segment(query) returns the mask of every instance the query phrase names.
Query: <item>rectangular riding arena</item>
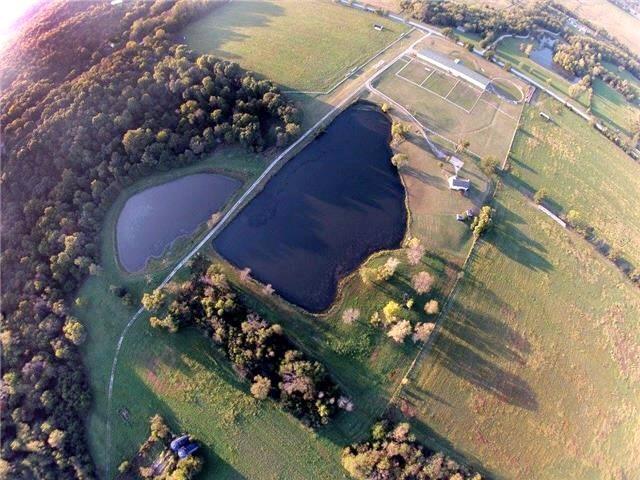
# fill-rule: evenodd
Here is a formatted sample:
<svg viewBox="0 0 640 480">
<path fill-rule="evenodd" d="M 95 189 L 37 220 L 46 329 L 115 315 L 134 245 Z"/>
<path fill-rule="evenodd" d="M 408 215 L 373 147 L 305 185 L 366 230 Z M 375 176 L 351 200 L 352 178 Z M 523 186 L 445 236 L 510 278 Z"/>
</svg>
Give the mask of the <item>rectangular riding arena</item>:
<svg viewBox="0 0 640 480">
<path fill-rule="evenodd" d="M 506 157 L 523 105 L 518 102 L 510 102 L 495 94 L 490 77 L 481 74 L 478 66 L 465 58 L 466 65 L 456 57 L 448 57 L 443 54 L 424 55 L 424 50 L 417 49 L 414 53 L 399 60 L 374 83 L 374 87 L 409 110 L 424 127 L 446 141 L 452 150 L 463 139 L 470 142 L 470 151 L 481 157 L 491 155 L 501 160 Z M 501 77 L 509 74 L 499 70 Z M 497 76 L 498 72 L 491 71 L 492 76 Z M 465 65 L 474 66 L 474 70 Z"/>
<path fill-rule="evenodd" d="M 400 78 L 414 85 L 438 96 L 450 102 L 464 111 L 464 112 L 469 113 L 480 97 L 483 91 L 479 88 L 469 83 L 463 78 L 455 76 L 433 64 L 424 61 L 418 56 L 414 56 L 395 74 Z"/>
</svg>

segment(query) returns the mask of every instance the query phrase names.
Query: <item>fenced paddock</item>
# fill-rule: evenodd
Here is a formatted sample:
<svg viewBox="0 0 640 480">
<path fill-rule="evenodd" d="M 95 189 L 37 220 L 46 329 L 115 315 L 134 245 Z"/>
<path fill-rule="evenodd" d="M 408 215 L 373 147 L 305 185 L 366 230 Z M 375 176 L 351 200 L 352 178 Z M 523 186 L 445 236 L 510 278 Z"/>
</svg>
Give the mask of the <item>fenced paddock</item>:
<svg viewBox="0 0 640 480">
<path fill-rule="evenodd" d="M 472 108 L 474 107 L 483 92 L 479 89 L 423 61 L 416 58 L 404 58 L 399 62 L 406 62 L 396 73 L 397 77 L 442 98 L 442 99 L 450 102 L 467 113 L 471 113 Z"/>
<path fill-rule="evenodd" d="M 380 77 L 374 85 L 380 91 L 405 107 L 426 127 L 448 142 L 452 148 L 462 140 L 469 140 L 471 151 L 482 157 L 491 155 L 500 160 L 504 159 L 508 153 L 512 136 L 522 109 L 522 103 L 514 103 L 498 96 L 488 90 L 483 91 L 467 82 L 441 70 L 414 57 L 405 56 Z"/>
</svg>

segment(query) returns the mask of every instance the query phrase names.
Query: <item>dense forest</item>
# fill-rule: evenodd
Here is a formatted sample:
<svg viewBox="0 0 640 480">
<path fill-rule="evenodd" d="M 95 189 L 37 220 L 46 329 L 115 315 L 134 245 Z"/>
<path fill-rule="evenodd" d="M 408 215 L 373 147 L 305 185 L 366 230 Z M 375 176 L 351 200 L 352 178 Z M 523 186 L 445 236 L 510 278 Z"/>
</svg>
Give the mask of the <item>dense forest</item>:
<svg viewBox="0 0 640 480">
<path fill-rule="evenodd" d="M 229 284 L 224 274 L 216 264 L 208 264 L 200 255 L 191 262 L 191 275 L 188 281 L 180 283 L 172 282 L 164 288 L 144 295 L 143 304 L 153 315 L 149 320 L 152 326 L 176 332 L 183 326 L 195 325 L 204 330 L 209 338 L 219 345 L 240 375 L 252 382 L 251 393 L 258 399 L 274 398 L 286 409 L 309 426 L 316 427 L 327 423 L 338 408 L 349 410 L 353 408 L 351 401 L 345 396 L 340 396 L 337 388 L 320 363 L 307 359 L 287 338 L 279 324 L 270 324 L 255 313 L 247 310 Z"/>
<path fill-rule="evenodd" d="M 83 421 L 91 400 L 78 349 L 84 338 L 84 327 L 69 314 L 69 305 L 82 279 L 99 271 L 97 236 L 104 214 L 123 187 L 154 171 L 192 163 L 222 144 L 240 144 L 257 152 L 271 145 L 285 145 L 299 130 L 298 113 L 270 81 L 260 80 L 235 65 L 206 55 L 199 56 L 178 42 L 177 33 L 191 20 L 216 6 L 216 0 L 176 0 L 130 1 L 115 6 L 107 2 L 73 2 L 60 0 L 47 3 L 22 25 L 22 31 L 0 57 L 2 181 L 2 383 L 0 393 L 2 432 L 0 478 L 90 478 L 95 472 L 86 444 Z"/>
<path fill-rule="evenodd" d="M 600 78 L 622 94 L 630 101 L 635 100 L 640 94 L 631 83 L 619 76 L 617 72 L 608 70 L 602 66 L 602 62 L 608 62 L 628 71 L 640 79 L 640 59 L 625 46 L 604 31 L 582 20 L 595 34 L 581 33 L 565 21 L 568 17 L 578 20 L 569 10 L 549 0 L 545 0 L 532 4 L 516 5 L 512 8 L 499 10 L 488 6 L 475 6 L 451 1 L 435 2 L 423 0 L 401 0 L 402 8 L 411 15 L 420 20 L 449 29 L 446 33 L 454 35 L 453 28 L 461 27 L 466 31 L 480 34 L 479 47 L 492 49 L 494 43 L 501 35 L 508 34 L 520 35 L 537 34 L 546 30 L 562 37 L 562 41 L 556 42 L 553 59 L 556 64 L 571 74 L 586 78 L 586 85 L 590 85 L 593 78 Z"/>
</svg>

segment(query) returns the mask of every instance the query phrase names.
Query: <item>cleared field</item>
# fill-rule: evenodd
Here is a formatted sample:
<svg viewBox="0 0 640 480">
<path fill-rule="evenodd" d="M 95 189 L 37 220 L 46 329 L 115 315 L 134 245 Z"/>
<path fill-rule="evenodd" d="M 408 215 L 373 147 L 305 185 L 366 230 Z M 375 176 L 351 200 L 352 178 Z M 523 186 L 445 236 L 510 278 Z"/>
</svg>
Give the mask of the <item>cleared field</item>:
<svg viewBox="0 0 640 480">
<path fill-rule="evenodd" d="M 591 103 L 592 113 L 606 125 L 618 131 L 628 138 L 630 134 L 632 124 L 638 117 L 640 110 L 637 106 L 631 104 L 620 94 L 599 79 L 595 79 L 593 83 L 593 98 Z M 528 58 L 520 51 L 519 47 L 525 40 L 510 38 L 506 38 L 499 43 L 496 52 L 498 56 L 553 90 L 569 98 L 569 88 L 571 83 L 560 75 L 540 65 Z M 574 100 L 585 108 L 589 107 L 589 95 L 585 92 Z"/>
<path fill-rule="evenodd" d="M 318 472 L 328 478 L 339 478 L 342 470 L 337 460 L 341 446 L 302 427 L 296 419 L 286 414 L 269 402 L 258 403 L 249 395 L 247 386 L 240 383 L 235 373 L 229 369 L 227 360 L 218 355 L 209 340 L 196 331 L 187 331 L 171 335 L 151 329 L 146 317 L 139 319 L 125 339 L 116 378 L 112 416 L 112 447 L 110 460 L 112 473 L 123 459 L 130 458 L 145 437 L 148 418 L 156 412 L 164 416 L 176 431 L 188 431 L 201 439 L 205 447 L 206 467 L 202 478 L 272 478 L 272 473 L 279 472 L 287 478 L 311 478 Z M 86 283 L 81 292 L 88 304 L 76 313 L 88 323 L 89 337 L 85 355 L 94 395 L 94 408 L 88 422 L 93 456 L 100 469 L 106 466 L 105 452 L 106 390 L 114 346 L 121 329 L 133 312 L 125 307 L 110 293 L 106 282 L 97 278 Z M 130 418 L 125 421 L 119 413 L 125 407 Z M 100 315 L 92 322 L 87 321 L 95 315 Z"/>
<path fill-rule="evenodd" d="M 285 89 L 308 91 L 326 91 L 352 69 L 389 44 L 408 28 L 402 25 L 379 16 L 317 0 L 301 2 L 294 0 L 272 0 L 258 1 L 246 0 L 230 2 L 215 9 L 211 14 L 192 24 L 183 32 L 188 44 L 200 53 L 208 53 L 239 63 L 242 67 L 256 72 L 275 81 Z M 385 29 L 380 32 L 373 29 L 374 22 L 383 25 Z"/>
<path fill-rule="evenodd" d="M 455 215 L 471 208 L 479 209 L 485 201 L 491 187 L 490 183 L 473 159 L 463 156 L 465 164 L 460 173 L 460 177 L 471 179 L 472 187 L 466 196 L 450 190 L 447 180 L 454 173 L 453 168 L 448 162 L 441 164 L 435 156 L 431 154 L 426 143 L 416 138 L 397 146 L 397 150 L 408 155 L 409 159 L 407 164 L 401 167 L 400 173 L 407 192 L 407 201 L 411 215 L 409 228 L 411 236 L 419 237 L 428 250 L 459 265 L 464 261 L 471 245 L 472 236 L 468 223 L 457 221 Z"/>
<path fill-rule="evenodd" d="M 625 45 L 633 52 L 637 55 L 640 55 L 640 20 L 634 17 L 610 2 L 598 0 L 561 0 L 558 2 L 566 7 L 580 18 L 590 21 L 595 25 L 602 28 Z"/>
<path fill-rule="evenodd" d="M 600 79 L 595 79 L 593 83 L 594 94 L 592 104 L 592 112 L 615 130 L 619 130 L 628 137 L 632 135 L 631 131 L 635 122 L 640 118 L 640 109 L 629 104 L 623 96 Z"/>
<path fill-rule="evenodd" d="M 618 68 L 617 66 L 611 63 L 603 61 L 602 64 L 606 69 L 616 74 L 622 78 L 622 79 L 626 80 L 632 84 L 636 89 L 640 90 L 640 80 L 628 71 L 627 70 Z"/>
<path fill-rule="evenodd" d="M 522 187 L 532 192 L 544 187 L 549 194 L 549 205 L 557 212 L 565 214 L 571 209 L 577 210 L 589 224 L 594 227 L 598 235 L 614 247 L 619 248 L 625 258 L 635 265 L 640 267 L 640 213 L 637 202 L 640 189 L 640 166 L 575 114 L 561 107 L 548 96 L 542 95 L 536 104 L 525 108 L 522 125 L 516 136 L 511 154 L 513 168 L 512 173 Z M 551 114 L 553 121 L 548 123 L 538 115 L 541 110 Z"/>
<path fill-rule="evenodd" d="M 403 105 L 419 119 L 423 125 L 446 138 L 450 142 L 449 149 L 463 139 L 470 141 L 470 150 L 482 157 L 492 155 L 499 159 L 504 159 L 508 152 L 512 136 L 523 105 L 509 103 L 488 92 L 484 92 L 478 100 L 478 91 L 461 82 L 446 99 L 426 89 L 434 86 L 428 84 L 434 77 L 433 75 L 420 87 L 394 74 L 406 64 L 401 59 L 379 78 L 374 86 L 383 93 Z M 458 80 L 448 76 L 448 89 L 444 94 L 448 93 Z M 473 105 L 473 109 L 469 114 L 466 110 Z M 439 72 L 438 81 L 445 75 Z"/>
<path fill-rule="evenodd" d="M 636 326 L 640 313 L 640 294 L 609 262 L 593 252 L 590 246 L 582 239 L 565 230 L 531 206 L 520 193 L 508 185 L 497 194 L 495 227 L 478 247 L 430 352 L 422 357 L 401 397 L 417 434 L 435 448 L 457 449 L 460 457 L 483 466 L 493 479 L 639 478 L 640 469 L 636 460 L 640 452 L 640 335 Z"/>
</svg>

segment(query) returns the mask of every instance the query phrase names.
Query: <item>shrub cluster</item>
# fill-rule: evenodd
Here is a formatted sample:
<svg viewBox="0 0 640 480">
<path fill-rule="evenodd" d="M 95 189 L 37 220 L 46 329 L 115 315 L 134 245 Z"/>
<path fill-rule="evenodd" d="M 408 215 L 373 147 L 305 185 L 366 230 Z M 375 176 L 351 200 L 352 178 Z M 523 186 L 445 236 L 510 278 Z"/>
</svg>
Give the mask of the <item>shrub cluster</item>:
<svg viewBox="0 0 640 480">
<path fill-rule="evenodd" d="M 406 479 L 417 480 L 482 480 L 482 476 L 469 468 L 459 464 L 442 453 L 430 451 L 416 440 L 415 436 L 410 433 L 409 423 L 401 423 L 394 426 L 388 422 L 384 421 L 374 425 L 370 440 L 363 443 L 351 445 L 343 450 L 342 457 L 342 465 L 353 478 L 359 480 L 379 479 L 392 480 L 402 480 Z"/>
<path fill-rule="evenodd" d="M 344 397 L 339 397 L 338 389 L 319 362 L 310 360 L 289 341 L 279 325 L 269 323 L 253 312 L 246 309 L 228 283 L 225 276 L 215 264 L 208 265 L 199 257 L 191 264 L 192 276 L 188 282 L 168 286 L 173 293 L 166 294 L 157 291 L 144 296 L 145 307 L 155 314 L 150 320 L 153 326 L 166 328 L 174 332 L 183 326 L 193 324 L 203 329 L 214 342 L 220 346 L 239 374 L 252 382 L 251 391 L 256 398 L 262 399 L 270 397 L 279 401 L 283 407 L 308 425 L 314 427 L 326 424 L 339 407 L 350 409 L 350 401 Z"/>
</svg>

